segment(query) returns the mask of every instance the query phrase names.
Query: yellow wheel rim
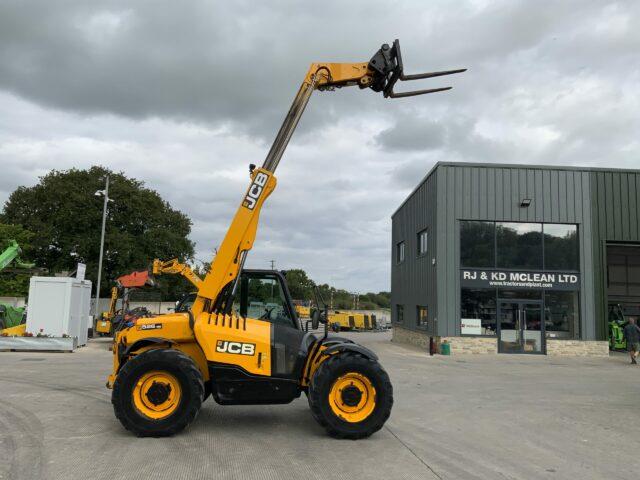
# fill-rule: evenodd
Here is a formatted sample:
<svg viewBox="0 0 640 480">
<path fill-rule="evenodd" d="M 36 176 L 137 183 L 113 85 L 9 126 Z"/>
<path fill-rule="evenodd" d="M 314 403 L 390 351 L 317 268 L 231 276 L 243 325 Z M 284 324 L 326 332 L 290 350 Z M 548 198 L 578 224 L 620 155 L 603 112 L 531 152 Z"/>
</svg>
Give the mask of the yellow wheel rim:
<svg viewBox="0 0 640 480">
<path fill-rule="evenodd" d="M 350 423 L 357 423 L 362 421 L 369 417 L 375 408 L 376 402 L 376 391 L 371 382 L 367 377 L 359 373 L 353 372 L 349 372 L 337 379 L 334 383 L 329 393 L 329 404 L 334 414 L 343 420 Z"/>
<path fill-rule="evenodd" d="M 173 414 L 180 404 L 182 393 L 180 384 L 174 376 L 166 372 L 158 371 L 152 371 L 145 374 L 139 378 L 133 390 L 133 402 L 135 407 L 142 415 L 155 420 L 163 419 Z"/>
</svg>

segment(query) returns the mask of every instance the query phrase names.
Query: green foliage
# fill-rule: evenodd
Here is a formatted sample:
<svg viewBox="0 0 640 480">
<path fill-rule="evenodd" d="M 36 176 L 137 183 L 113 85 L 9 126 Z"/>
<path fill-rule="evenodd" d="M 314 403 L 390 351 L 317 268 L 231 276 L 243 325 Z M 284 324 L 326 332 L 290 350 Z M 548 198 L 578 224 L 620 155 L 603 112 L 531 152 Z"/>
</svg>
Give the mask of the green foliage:
<svg viewBox="0 0 640 480">
<path fill-rule="evenodd" d="M 311 279 L 309 279 L 305 271 L 301 269 L 291 269 L 286 272 L 286 279 L 292 298 L 299 300 L 307 300 L 312 298 L 314 283 Z"/>
<path fill-rule="evenodd" d="M 307 275 L 305 271 L 300 269 L 293 269 L 286 272 L 287 283 L 293 298 L 297 300 L 304 300 L 308 301 L 313 299 L 313 291 L 315 284 Z M 337 289 L 327 284 L 318 285 L 321 295 L 327 304 L 332 303 L 334 309 L 343 310 L 355 308 L 355 301 L 354 294 L 342 289 Z M 390 292 L 380 292 L 378 293 L 372 293 L 360 294 L 357 299 L 357 303 L 358 309 L 365 310 L 390 309 Z"/>
<path fill-rule="evenodd" d="M 144 183 L 96 165 L 87 170 L 72 169 L 65 171 L 53 170 L 41 178 L 38 184 L 32 187 L 20 187 L 10 195 L 0 220 L 19 225 L 37 234 L 32 238 L 29 258 L 52 273 L 75 270 L 77 262 L 87 264 L 87 278 L 95 282 L 97 275 L 103 205 L 103 197 L 94 195 L 96 191 L 104 189 L 105 175 L 110 175 L 109 197 L 114 201 L 109 203 L 106 228 L 101 295 L 106 297 L 116 278 L 131 271 L 148 269 L 154 258 L 166 259 L 176 257 L 183 261 L 193 257 L 193 244 L 188 238 L 192 223 L 186 215 L 174 209 L 154 191 L 144 187 Z M 162 296 L 174 297 L 184 280 L 165 276 L 158 279 Z"/>
<path fill-rule="evenodd" d="M 19 245 L 22 251 L 19 260 L 26 261 L 31 259 L 32 247 L 31 242 L 34 234 L 19 225 L 4 224 L 0 223 L 0 253 L 10 246 L 11 241 L 15 240 Z M 0 296 L 27 296 L 29 287 L 30 272 L 20 273 L 17 271 L 8 272 L 4 271 L 0 273 Z"/>
</svg>

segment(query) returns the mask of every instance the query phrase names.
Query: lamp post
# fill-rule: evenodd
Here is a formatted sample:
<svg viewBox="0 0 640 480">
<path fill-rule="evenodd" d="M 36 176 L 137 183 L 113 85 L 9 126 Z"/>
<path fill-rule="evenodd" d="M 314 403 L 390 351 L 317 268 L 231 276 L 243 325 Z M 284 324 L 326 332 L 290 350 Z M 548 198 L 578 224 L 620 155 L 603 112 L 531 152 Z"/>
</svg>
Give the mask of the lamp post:
<svg viewBox="0 0 640 480">
<path fill-rule="evenodd" d="M 97 283 L 94 310 L 94 321 L 97 316 L 101 282 L 101 275 L 103 258 L 106 220 L 108 202 L 112 200 L 108 198 L 109 182 L 109 175 L 106 175 L 105 185 L 105 189 L 96 191 L 95 196 L 104 196 L 103 210 L 101 234 L 100 248 Z"/>
</svg>

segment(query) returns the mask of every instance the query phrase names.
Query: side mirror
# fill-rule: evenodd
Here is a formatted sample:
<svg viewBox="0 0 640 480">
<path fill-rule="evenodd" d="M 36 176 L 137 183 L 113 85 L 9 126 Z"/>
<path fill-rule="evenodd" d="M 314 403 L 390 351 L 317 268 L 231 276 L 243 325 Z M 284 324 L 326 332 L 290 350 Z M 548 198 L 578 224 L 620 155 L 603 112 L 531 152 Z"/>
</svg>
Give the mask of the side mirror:
<svg viewBox="0 0 640 480">
<path fill-rule="evenodd" d="M 311 314 L 311 319 L 312 329 L 314 330 L 318 329 L 321 318 L 320 310 L 315 308 Z"/>
<path fill-rule="evenodd" d="M 312 310 L 311 315 L 311 321 L 312 327 L 314 330 L 318 328 L 320 323 L 325 324 L 327 323 L 327 319 L 326 316 L 322 310 L 316 308 Z"/>
</svg>

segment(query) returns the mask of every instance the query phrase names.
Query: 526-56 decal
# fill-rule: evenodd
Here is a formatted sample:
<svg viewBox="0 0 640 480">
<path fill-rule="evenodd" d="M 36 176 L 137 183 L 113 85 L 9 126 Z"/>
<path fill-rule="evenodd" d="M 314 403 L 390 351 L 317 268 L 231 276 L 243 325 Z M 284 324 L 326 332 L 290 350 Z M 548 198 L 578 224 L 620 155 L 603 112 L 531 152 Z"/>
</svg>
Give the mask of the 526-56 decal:
<svg viewBox="0 0 640 480">
<path fill-rule="evenodd" d="M 255 353 L 255 344 L 250 343 L 236 342 L 222 340 L 218 340 L 216 344 L 216 352 L 223 353 L 243 355 L 253 356 Z"/>
<path fill-rule="evenodd" d="M 149 330 L 162 329 L 162 323 L 154 323 L 152 324 L 142 324 L 137 326 L 137 330 Z"/>
</svg>

